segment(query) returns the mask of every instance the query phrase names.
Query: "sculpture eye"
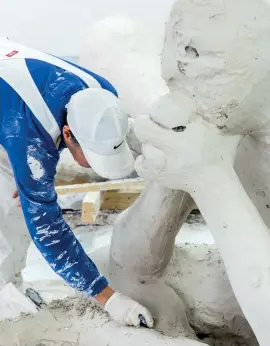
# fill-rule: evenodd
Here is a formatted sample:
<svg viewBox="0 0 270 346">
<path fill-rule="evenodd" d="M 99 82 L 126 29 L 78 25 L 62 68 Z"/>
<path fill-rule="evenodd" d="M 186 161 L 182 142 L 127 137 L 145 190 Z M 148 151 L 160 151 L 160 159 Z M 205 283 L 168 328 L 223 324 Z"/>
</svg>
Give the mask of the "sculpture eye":
<svg viewBox="0 0 270 346">
<path fill-rule="evenodd" d="M 192 58 L 198 58 L 200 56 L 196 48 L 195 48 L 191 46 L 187 46 L 185 47 L 186 55 Z"/>
<path fill-rule="evenodd" d="M 174 127 L 172 130 L 175 132 L 182 132 L 186 130 L 186 126 L 176 126 L 178 127 Z"/>
</svg>

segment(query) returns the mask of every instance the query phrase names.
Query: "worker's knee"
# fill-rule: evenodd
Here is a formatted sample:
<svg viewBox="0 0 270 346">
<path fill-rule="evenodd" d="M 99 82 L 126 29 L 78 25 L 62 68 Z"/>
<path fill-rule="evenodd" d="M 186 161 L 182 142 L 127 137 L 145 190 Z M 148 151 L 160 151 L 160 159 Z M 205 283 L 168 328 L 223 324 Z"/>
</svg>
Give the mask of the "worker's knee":
<svg viewBox="0 0 270 346">
<path fill-rule="evenodd" d="M 21 272 L 21 271 L 25 266 L 27 253 L 31 240 L 24 219 L 21 209 L 16 207 L 10 209 L 8 214 L 3 217 L 0 221 L 0 287 L 13 280 L 16 274 Z"/>
<path fill-rule="evenodd" d="M 16 275 L 20 273 L 25 267 L 26 263 L 27 252 L 30 242 L 30 238 L 26 237 L 18 236 L 17 242 L 15 243 L 10 240 L 5 238 L 1 232 L 0 233 L 0 289 L 4 287 L 7 283 L 11 282 L 15 279 Z"/>
<path fill-rule="evenodd" d="M 26 246 L 24 249 L 24 252 L 20 251 L 17 255 L 16 250 L 12 249 L 12 246 L 9 246 L 5 249 L 1 250 L 0 256 L 3 257 L 1 262 L 1 259 L 0 262 L 0 290 L 7 284 L 14 281 L 24 268 L 26 264 L 27 250 Z"/>
</svg>

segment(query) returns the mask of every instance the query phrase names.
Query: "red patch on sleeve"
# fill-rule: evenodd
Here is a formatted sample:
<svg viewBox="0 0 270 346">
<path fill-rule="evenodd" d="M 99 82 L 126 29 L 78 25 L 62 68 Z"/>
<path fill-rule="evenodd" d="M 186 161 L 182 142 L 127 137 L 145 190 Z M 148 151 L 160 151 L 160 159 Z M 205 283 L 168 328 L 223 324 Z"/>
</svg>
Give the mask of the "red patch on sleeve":
<svg viewBox="0 0 270 346">
<path fill-rule="evenodd" d="M 13 50 L 13 51 L 5 55 L 8 57 L 11 57 L 19 53 L 19 51 L 15 50 Z"/>
</svg>

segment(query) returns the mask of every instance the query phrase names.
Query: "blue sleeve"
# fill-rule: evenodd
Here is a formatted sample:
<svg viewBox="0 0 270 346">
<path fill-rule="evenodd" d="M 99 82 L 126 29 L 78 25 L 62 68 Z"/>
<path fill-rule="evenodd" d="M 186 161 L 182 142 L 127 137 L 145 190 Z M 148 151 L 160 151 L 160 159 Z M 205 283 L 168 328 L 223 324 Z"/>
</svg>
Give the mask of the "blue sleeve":
<svg viewBox="0 0 270 346">
<path fill-rule="evenodd" d="M 118 94 L 116 90 L 112 84 L 107 80 L 103 77 L 87 69 L 76 64 L 70 62 L 66 60 L 62 59 L 63 60 L 76 67 L 83 71 L 91 76 L 96 79 L 102 88 L 111 92 L 117 97 L 118 97 Z"/>
<path fill-rule="evenodd" d="M 57 197 L 54 186 L 54 181 L 59 155 L 55 147 L 43 140 L 23 131 L 19 136 L 14 136 L 6 140 L 4 144 L 9 156 L 12 165 L 24 215 L 31 236 L 36 246 L 53 270 L 65 280 L 69 286 L 89 296 L 95 296 L 101 292 L 108 284 L 107 280 L 101 275 L 95 265 L 84 251 L 81 245 L 74 235 L 67 223 L 63 219 L 62 212 L 57 202 Z"/>
</svg>

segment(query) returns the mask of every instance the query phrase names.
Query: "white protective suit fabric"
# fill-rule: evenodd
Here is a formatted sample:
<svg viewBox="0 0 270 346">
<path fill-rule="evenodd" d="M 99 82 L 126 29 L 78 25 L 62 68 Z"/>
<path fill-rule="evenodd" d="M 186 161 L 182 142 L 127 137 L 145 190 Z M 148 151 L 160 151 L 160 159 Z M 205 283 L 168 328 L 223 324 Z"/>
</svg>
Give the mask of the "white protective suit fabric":
<svg viewBox="0 0 270 346">
<path fill-rule="evenodd" d="M 0 201 L 0 291 L 5 285 L 13 280 L 16 274 L 21 272 L 25 265 L 27 250 L 30 244 L 30 236 L 26 226 L 22 211 L 17 205 L 17 201 L 11 197 L 16 189 L 16 187 L 12 171 L 7 155 L 2 146 L 0 146 L 0 192 L 1 196 Z"/>
<path fill-rule="evenodd" d="M 91 76 L 70 64 L 60 59 L 53 56 L 22 45 L 18 43 L 11 41 L 4 37 L 0 38 L 0 77 L 4 79 L 21 97 L 35 115 L 45 129 L 51 136 L 55 143 L 60 136 L 61 132 L 50 110 L 40 94 L 32 78 L 26 65 L 25 59 L 29 58 L 44 61 L 64 69 L 78 76 L 91 88 L 100 88 L 100 84 Z"/>
</svg>

